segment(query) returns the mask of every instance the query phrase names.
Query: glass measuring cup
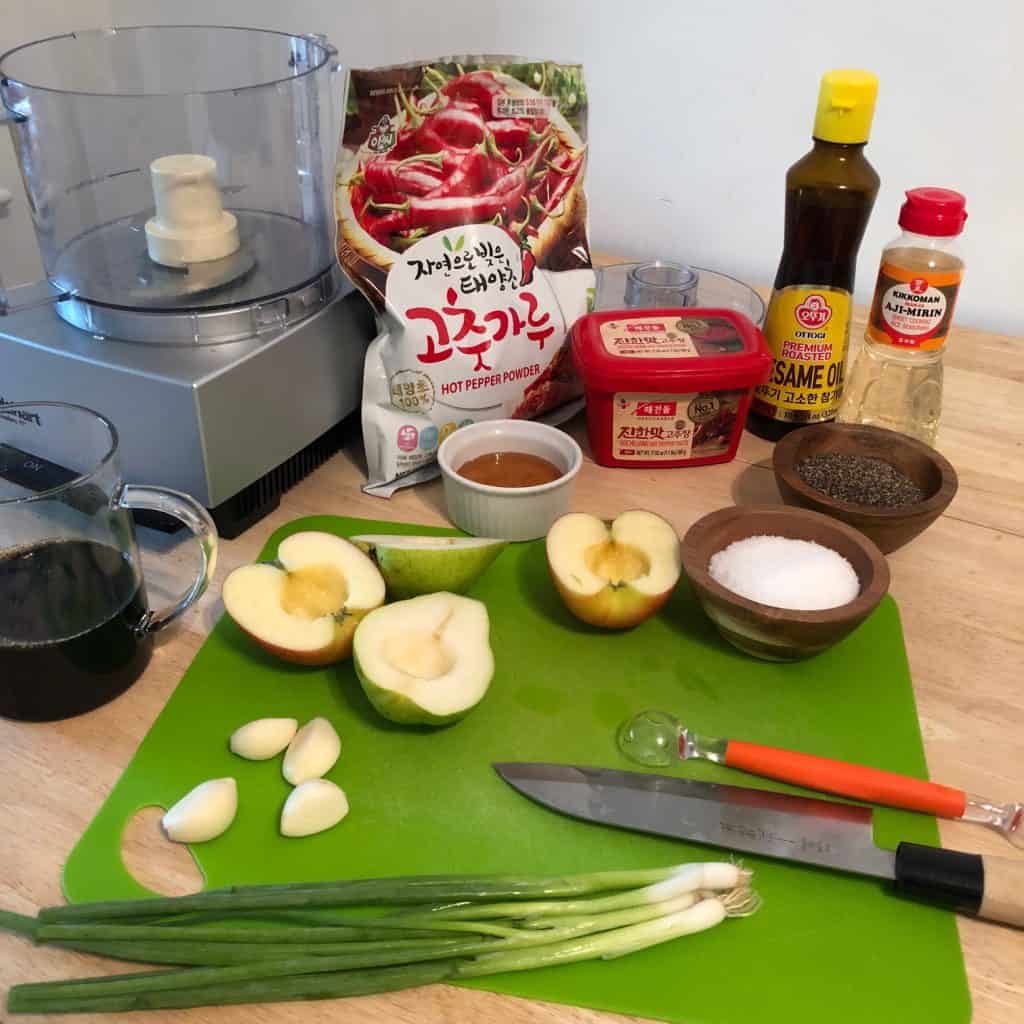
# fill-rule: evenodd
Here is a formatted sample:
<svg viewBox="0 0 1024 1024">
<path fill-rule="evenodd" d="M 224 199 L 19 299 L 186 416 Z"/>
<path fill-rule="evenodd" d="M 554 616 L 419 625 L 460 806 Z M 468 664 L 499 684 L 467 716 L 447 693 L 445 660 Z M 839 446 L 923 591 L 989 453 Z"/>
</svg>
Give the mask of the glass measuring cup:
<svg viewBox="0 0 1024 1024">
<path fill-rule="evenodd" d="M 190 497 L 167 489 L 125 484 L 119 465 L 117 432 L 106 418 L 84 407 L 51 402 L 0 405 L 0 716 L 31 721 L 55 720 L 83 713 L 110 701 L 134 683 L 149 662 L 154 633 L 176 619 L 203 593 L 213 573 L 217 547 L 216 529 L 206 510 Z M 130 510 L 145 509 L 172 515 L 189 528 L 201 545 L 202 566 L 191 586 L 173 605 L 153 611 L 148 606 Z"/>
</svg>

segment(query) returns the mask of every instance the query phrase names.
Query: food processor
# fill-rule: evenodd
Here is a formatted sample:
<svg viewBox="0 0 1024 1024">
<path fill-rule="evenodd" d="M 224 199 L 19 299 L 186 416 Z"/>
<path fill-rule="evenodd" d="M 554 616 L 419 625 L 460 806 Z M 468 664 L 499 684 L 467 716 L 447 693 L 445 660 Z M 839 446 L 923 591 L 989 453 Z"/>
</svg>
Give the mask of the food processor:
<svg viewBox="0 0 1024 1024">
<path fill-rule="evenodd" d="M 0 401 L 57 400 L 84 405 L 107 416 L 119 430 L 126 475 L 191 493 L 210 509 L 223 536 L 235 536 L 275 507 L 283 491 L 339 449 L 345 419 L 359 404 L 364 348 L 373 334 L 373 314 L 337 269 L 334 250 L 334 167 L 339 109 L 331 101 L 345 83 L 334 49 L 321 37 L 233 27 L 169 26 L 116 28 L 71 33 L 23 45 L 0 57 L 0 113 L 10 127 L 47 280 L 0 294 Z"/>
</svg>

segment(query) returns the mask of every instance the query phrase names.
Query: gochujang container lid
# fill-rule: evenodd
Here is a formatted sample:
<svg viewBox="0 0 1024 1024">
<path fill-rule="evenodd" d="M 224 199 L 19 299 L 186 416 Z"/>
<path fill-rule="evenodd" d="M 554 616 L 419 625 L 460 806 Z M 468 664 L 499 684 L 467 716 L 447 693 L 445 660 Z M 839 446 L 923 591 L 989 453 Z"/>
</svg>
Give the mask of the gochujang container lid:
<svg viewBox="0 0 1024 1024">
<path fill-rule="evenodd" d="M 765 381 L 773 361 L 761 332 L 745 316 L 726 309 L 690 307 L 680 308 L 610 310 L 588 314 L 577 321 L 572 330 L 573 358 L 586 387 L 612 392 L 641 389 L 680 393 L 747 388 Z"/>
</svg>

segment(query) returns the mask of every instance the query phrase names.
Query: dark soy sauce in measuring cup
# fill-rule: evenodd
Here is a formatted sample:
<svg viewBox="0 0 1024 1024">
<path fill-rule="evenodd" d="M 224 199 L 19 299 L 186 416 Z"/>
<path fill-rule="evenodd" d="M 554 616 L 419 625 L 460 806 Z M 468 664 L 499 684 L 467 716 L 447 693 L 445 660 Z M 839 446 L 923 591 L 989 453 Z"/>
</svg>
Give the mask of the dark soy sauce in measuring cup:
<svg viewBox="0 0 1024 1024">
<path fill-rule="evenodd" d="M 152 634 L 141 628 L 147 609 L 144 587 L 127 554 L 111 546 L 81 539 L 60 539 L 0 551 L 0 716 L 33 721 L 47 721 L 69 717 L 98 707 L 126 690 L 146 668 L 152 649 Z"/>
<path fill-rule="evenodd" d="M 117 431 L 104 416 L 83 407 L 57 402 L 0 403 L 0 717 L 33 721 L 57 720 L 90 711 L 124 692 L 144 670 L 152 652 L 152 634 L 173 622 L 199 598 L 209 581 L 216 559 L 216 529 L 207 511 L 194 499 L 166 488 L 125 483 L 119 466 Z M 183 523 L 199 542 L 201 565 L 190 586 L 172 605 L 148 609 L 131 514 L 138 509 L 169 515 Z"/>
</svg>

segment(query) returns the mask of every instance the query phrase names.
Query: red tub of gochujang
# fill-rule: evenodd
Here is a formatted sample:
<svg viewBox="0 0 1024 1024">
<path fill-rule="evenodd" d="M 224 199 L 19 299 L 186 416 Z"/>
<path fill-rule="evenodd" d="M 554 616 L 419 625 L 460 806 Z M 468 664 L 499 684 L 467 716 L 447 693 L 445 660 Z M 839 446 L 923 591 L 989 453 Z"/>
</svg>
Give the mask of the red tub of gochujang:
<svg viewBox="0 0 1024 1024">
<path fill-rule="evenodd" d="M 754 387 L 766 380 L 773 360 L 761 333 L 746 317 L 725 309 L 686 308 L 614 310 L 588 314 L 577 321 L 572 332 L 572 354 L 586 391 L 588 431 L 593 455 L 600 465 L 631 468 L 667 468 L 724 462 L 733 459 L 745 423 Z"/>
</svg>

